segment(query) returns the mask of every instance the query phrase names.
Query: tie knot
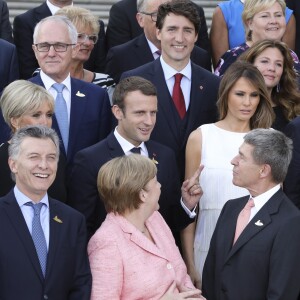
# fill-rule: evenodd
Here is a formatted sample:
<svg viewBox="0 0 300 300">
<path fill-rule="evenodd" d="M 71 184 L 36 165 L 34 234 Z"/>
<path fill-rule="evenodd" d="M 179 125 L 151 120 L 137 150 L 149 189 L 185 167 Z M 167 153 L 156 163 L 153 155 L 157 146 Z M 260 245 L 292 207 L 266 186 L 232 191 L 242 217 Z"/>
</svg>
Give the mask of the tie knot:
<svg viewBox="0 0 300 300">
<path fill-rule="evenodd" d="M 180 83 L 183 76 L 183 74 L 179 73 L 177 73 L 173 76 L 175 76 L 175 82 L 179 82 Z"/>
<path fill-rule="evenodd" d="M 31 202 L 28 202 L 24 205 L 31 206 L 33 209 L 35 214 L 40 214 L 41 209 L 44 204 L 45 203 L 40 203 L 42 202 L 35 204 Z"/>
<path fill-rule="evenodd" d="M 156 50 L 155 53 L 160 56 L 161 56 L 161 51 L 160 50 Z"/>
<path fill-rule="evenodd" d="M 65 87 L 65 85 L 60 83 L 55 83 L 51 86 L 58 92 L 56 93 L 62 93 L 62 92 Z"/>
<path fill-rule="evenodd" d="M 246 204 L 244 209 L 251 210 L 251 208 L 255 206 L 253 198 L 250 198 Z"/>
<path fill-rule="evenodd" d="M 137 154 L 141 154 L 141 147 L 135 147 L 131 149 L 130 152 Z"/>
</svg>

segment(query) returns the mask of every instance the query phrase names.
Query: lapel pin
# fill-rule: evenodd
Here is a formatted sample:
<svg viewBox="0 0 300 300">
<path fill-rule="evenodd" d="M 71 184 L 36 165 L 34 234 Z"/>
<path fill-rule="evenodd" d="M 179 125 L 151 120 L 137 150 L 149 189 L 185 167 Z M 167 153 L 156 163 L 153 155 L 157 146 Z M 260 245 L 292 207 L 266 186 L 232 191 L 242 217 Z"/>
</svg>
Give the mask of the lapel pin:
<svg viewBox="0 0 300 300">
<path fill-rule="evenodd" d="M 201 91 L 203 88 L 202 84 L 200 87 Z"/>
<path fill-rule="evenodd" d="M 85 97 L 85 94 L 84 94 L 79 91 L 76 93 L 76 96 L 81 97 Z"/>
<path fill-rule="evenodd" d="M 262 220 L 257 220 L 259 221 L 255 222 L 255 225 L 258 226 L 263 226 L 264 224 L 260 221 Z"/>
<path fill-rule="evenodd" d="M 59 216 L 56 216 L 52 219 L 55 221 L 59 223 L 63 223 L 63 221 L 62 220 L 57 217 Z"/>
</svg>

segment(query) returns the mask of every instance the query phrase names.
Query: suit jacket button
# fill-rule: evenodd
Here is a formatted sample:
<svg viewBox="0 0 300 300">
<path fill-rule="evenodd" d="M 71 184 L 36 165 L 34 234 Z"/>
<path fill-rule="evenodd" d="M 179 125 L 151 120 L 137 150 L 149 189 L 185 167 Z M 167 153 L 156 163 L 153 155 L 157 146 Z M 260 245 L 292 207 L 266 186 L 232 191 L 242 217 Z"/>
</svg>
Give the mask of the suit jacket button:
<svg viewBox="0 0 300 300">
<path fill-rule="evenodd" d="M 168 270 L 172 269 L 172 264 L 170 263 L 167 264 L 167 269 L 170 269 Z"/>
<path fill-rule="evenodd" d="M 46 294 L 42 297 L 46 300 L 48 299 L 48 296 Z"/>
</svg>

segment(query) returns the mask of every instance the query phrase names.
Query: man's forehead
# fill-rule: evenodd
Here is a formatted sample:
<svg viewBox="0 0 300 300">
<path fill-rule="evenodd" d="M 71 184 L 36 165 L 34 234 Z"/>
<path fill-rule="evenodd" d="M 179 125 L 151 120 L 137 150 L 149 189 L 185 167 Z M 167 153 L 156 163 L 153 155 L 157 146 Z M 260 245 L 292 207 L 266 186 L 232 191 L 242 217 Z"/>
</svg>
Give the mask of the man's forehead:
<svg viewBox="0 0 300 300">
<path fill-rule="evenodd" d="M 48 150 L 52 152 L 53 152 L 53 148 L 54 149 L 56 153 L 56 147 L 53 141 L 49 138 L 41 138 L 29 137 L 25 137 L 21 143 L 20 146 L 20 152 L 27 153 L 25 154 L 35 153 Z"/>
</svg>

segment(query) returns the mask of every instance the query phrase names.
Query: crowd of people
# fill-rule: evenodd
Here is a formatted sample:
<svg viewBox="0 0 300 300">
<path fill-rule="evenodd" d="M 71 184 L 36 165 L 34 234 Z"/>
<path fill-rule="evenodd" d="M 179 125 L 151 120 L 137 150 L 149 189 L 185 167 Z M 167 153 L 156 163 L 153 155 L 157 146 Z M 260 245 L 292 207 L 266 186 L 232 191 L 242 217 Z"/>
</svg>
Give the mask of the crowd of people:
<svg viewBox="0 0 300 300">
<path fill-rule="evenodd" d="M 300 203 L 300 114 L 299 7 L 296 0 L 230 0 L 219 3 L 214 12 L 209 36 L 203 8 L 189 0 L 121 0 L 111 6 L 107 28 L 90 10 L 78 6 L 70 0 L 48 0 L 15 18 L 11 27 L 7 2 L 0 1 L 0 299 L 48 300 L 122 300 L 145 299 L 168 300 L 198 299 L 207 300 L 300 300 Z"/>
</svg>

